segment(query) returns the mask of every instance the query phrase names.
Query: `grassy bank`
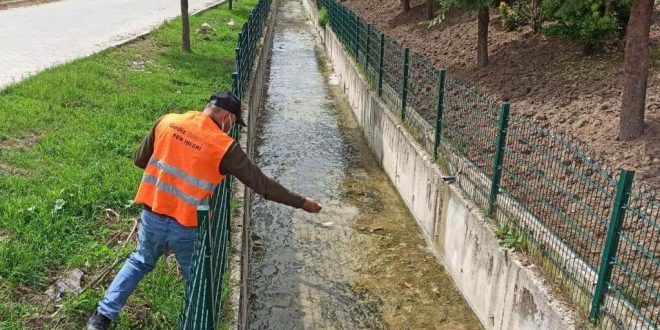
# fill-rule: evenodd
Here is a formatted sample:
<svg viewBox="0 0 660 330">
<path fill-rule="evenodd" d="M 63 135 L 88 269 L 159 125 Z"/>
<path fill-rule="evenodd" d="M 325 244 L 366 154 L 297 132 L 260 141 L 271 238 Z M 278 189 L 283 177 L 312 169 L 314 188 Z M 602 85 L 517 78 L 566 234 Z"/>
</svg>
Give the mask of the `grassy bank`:
<svg viewBox="0 0 660 330">
<path fill-rule="evenodd" d="M 104 267 L 131 251 L 135 242 L 123 246 L 140 208 L 130 205 L 142 172 L 132 164 L 133 151 L 155 119 L 164 114 L 202 108 L 211 92 L 230 88 L 237 34 L 256 0 L 245 0 L 236 4 L 232 13 L 224 6 L 190 19 L 192 31 L 206 21 L 216 29 L 212 35 L 193 34 L 193 54 L 182 54 L 180 50 L 180 20 L 166 23 L 147 37 L 136 42 L 49 70 L 0 92 L 0 245 L 0 329 L 17 329 L 38 327 L 67 329 L 81 328 L 121 263 L 98 285 L 78 295 L 65 296 L 60 302 L 50 301 L 44 292 L 68 270 L 78 268 L 84 272 L 82 285 L 86 286 Z M 132 297 L 116 329 L 150 328 L 173 328 L 177 320 L 182 290 L 180 277 L 172 265 L 161 260 L 156 270 L 145 279 Z"/>
</svg>

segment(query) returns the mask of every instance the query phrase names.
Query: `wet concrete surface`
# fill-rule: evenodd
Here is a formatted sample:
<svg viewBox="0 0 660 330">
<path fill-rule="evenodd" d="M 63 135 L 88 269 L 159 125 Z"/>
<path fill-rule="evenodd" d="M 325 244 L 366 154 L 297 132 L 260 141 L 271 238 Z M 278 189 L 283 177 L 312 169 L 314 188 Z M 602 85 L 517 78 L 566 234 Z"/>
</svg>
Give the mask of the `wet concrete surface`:
<svg viewBox="0 0 660 330">
<path fill-rule="evenodd" d="M 252 204 L 251 259 L 248 281 L 249 288 L 248 329 L 481 329 L 480 324 L 443 269 L 429 250 L 415 222 L 370 151 L 347 105 L 333 80 L 323 55 L 323 50 L 299 0 L 279 0 L 266 106 L 259 119 L 256 161 L 265 173 L 301 195 L 314 197 L 322 202 L 324 209 L 321 214 L 313 215 L 255 197 Z"/>
</svg>

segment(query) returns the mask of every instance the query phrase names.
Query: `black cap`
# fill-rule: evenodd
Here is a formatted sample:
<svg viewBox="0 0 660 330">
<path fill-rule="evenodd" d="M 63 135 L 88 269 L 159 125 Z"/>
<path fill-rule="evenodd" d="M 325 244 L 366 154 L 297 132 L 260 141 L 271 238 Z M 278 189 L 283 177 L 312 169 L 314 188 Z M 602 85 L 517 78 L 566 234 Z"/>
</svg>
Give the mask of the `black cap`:
<svg viewBox="0 0 660 330">
<path fill-rule="evenodd" d="M 242 118 L 241 107 L 241 103 L 239 99 L 235 95 L 230 92 L 217 92 L 211 96 L 209 102 L 214 105 L 235 115 L 236 117 L 237 123 L 243 126 L 247 126 Z"/>
</svg>

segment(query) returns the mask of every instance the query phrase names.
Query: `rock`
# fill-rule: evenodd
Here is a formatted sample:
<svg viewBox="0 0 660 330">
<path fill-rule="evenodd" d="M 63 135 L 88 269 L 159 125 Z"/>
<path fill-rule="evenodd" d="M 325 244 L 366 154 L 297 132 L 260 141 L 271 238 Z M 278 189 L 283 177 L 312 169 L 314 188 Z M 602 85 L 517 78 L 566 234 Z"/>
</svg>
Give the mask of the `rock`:
<svg viewBox="0 0 660 330">
<path fill-rule="evenodd" d="M 174 253 L 170 254 L 166 257 L 165 262 L 168 267 L 173 268 L 177 267 L 177 263 Z"/>
<path fill-rule="evenodd" d="M 586 125 L 588 121 L 588 119 L 584 118 L 586 119 L 582 119 L 578 121 L 575 125 L 577 128 L 581 128 L 585 126 L 586 126 Z"/>
<path fill-rule="evenodd" d="M 196 33 L 201 34 L 209 34 L 214 32 L 214 28 L 209 24 L 208 23 L 204 23 L 199 27 L 201 28 L 197 29 Z"/>
<path fill-rule="evenodd" d="M 229 26 L 234 26 L 236 24 L 235 20 L 231 19 L 230 20 L 227 24 Z"/>
<path fill-rule="evenodd" d="M 57 301 L 61 300 L 64 294 L 70 293 L 77 294 L 82 292 L 81 281 L 84 274 L 82 270 L 77 268 L 73 270 L 68 272 L 61 278 L 56 281 L 55 285 L 50 287 L 45 293 L 54 300 Z"/>
<path fill-rule="evenodd" d="M 322 227 L 327 228 L 331 227 L 333 224 L 333 222 L 325 222 L 321 224 Z"/>
<path fill-rule="evenodd" d="M 431 283 L 431 288 L 432 292 L 436 294 L 437 295 L 439 295 L 440 294 L 439 289 L 436 283 Z"/>
<path fill-rule="evenodd" d="M 105 210 L 105 214 L 106 218 L 112 222 L 119 222 L 121 221 L 121 217 L 117 212 L 110 208 L 106 208 Z M 142 69 L 144 69 L 144 63 L 142 63 Z"/>
<path fill-rule="evenodd" d="M 141 61 L 131 61 L 130 64 L 131 69 L 135 71 L 144 71 L 145 69 L 145 63 Z M 106 209 L 106 214 L 108 217 L 107 211 Z"/>
<path fill-rule="evenodd" d="M 376 198 L 378 196 L 378 192 L 374 191 L 370 191 L 365 193 L 366 197 L 372 198 Z"/>
</svg>

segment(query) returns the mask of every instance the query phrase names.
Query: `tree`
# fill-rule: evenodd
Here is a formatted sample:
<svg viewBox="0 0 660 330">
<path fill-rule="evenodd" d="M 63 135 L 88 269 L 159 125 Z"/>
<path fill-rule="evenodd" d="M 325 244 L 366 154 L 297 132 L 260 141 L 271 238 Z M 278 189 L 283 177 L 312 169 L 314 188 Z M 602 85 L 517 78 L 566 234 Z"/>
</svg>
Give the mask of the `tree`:
<svg viewBox="0 0 660 330">
<path fill-rule="evenodd" d="M 489 62 L 488 57 L 488 39 L 489 17 L 489 7 L 493 4 L 494 0 L 438 0 L 441 9 L 437 12 L 438 17 L 428 26 L 432 26 L 441 23 L 444 19 L 445 12 L 451 7 L 458 7 L 470 10 L 474 10 L 478 11 L 478 22 L 477 55 L 477 63 L 480 68 L 487 66 Z"/>
<path fill-rule="evenodd" d="M 426 11 L 427 20 L 432 20 L 436 17 L 435 16 L 439 9 L 439 5 L 437 0 L 427 0 Z"/>
<path fill-rule="evenodd" d="M 543 12 L 541 0 L 532 0 L 531 7 L 531 15 L 530 22 L 534 33 L 537 34 L 541 31 L 541 29 L 543 21 Z"/>
<path fill-rule="evenodd" d="M 181 5 L 182 27 L 182 51 L 188 53 L 192 52 L 191 51 L 190 32 L 190 28 L 188 12 L 188 0 L 181 0 Z"/>
<path fill-rule="evenodd" d="M 402 9 L 404 13 L 408 12 L 410 9 L 410 0 L 400 0 L 400 4 Z"/>
<path fill-rule="evenodd" d="M 479 68 L 482 68 L 488 65 L 489 62 L 488 57 L 488 38 L 489 16 L 489 7 L 482 5 L 479 7 L 478 20 L 478 27 L 477 50 L 477 60 Z"/>
<path fill-rule="evenodd" d="M 645 102 L 649 68 L 649 36 L 653 7 L 653 0 L 634 0 L 632 6 L 627 28 L 624 58 L 624 84 L 621 109 L 620 114 L 619 139 L 625 141 L 633 140 L 644 134 L 644 122 Z"/>
</svg>

